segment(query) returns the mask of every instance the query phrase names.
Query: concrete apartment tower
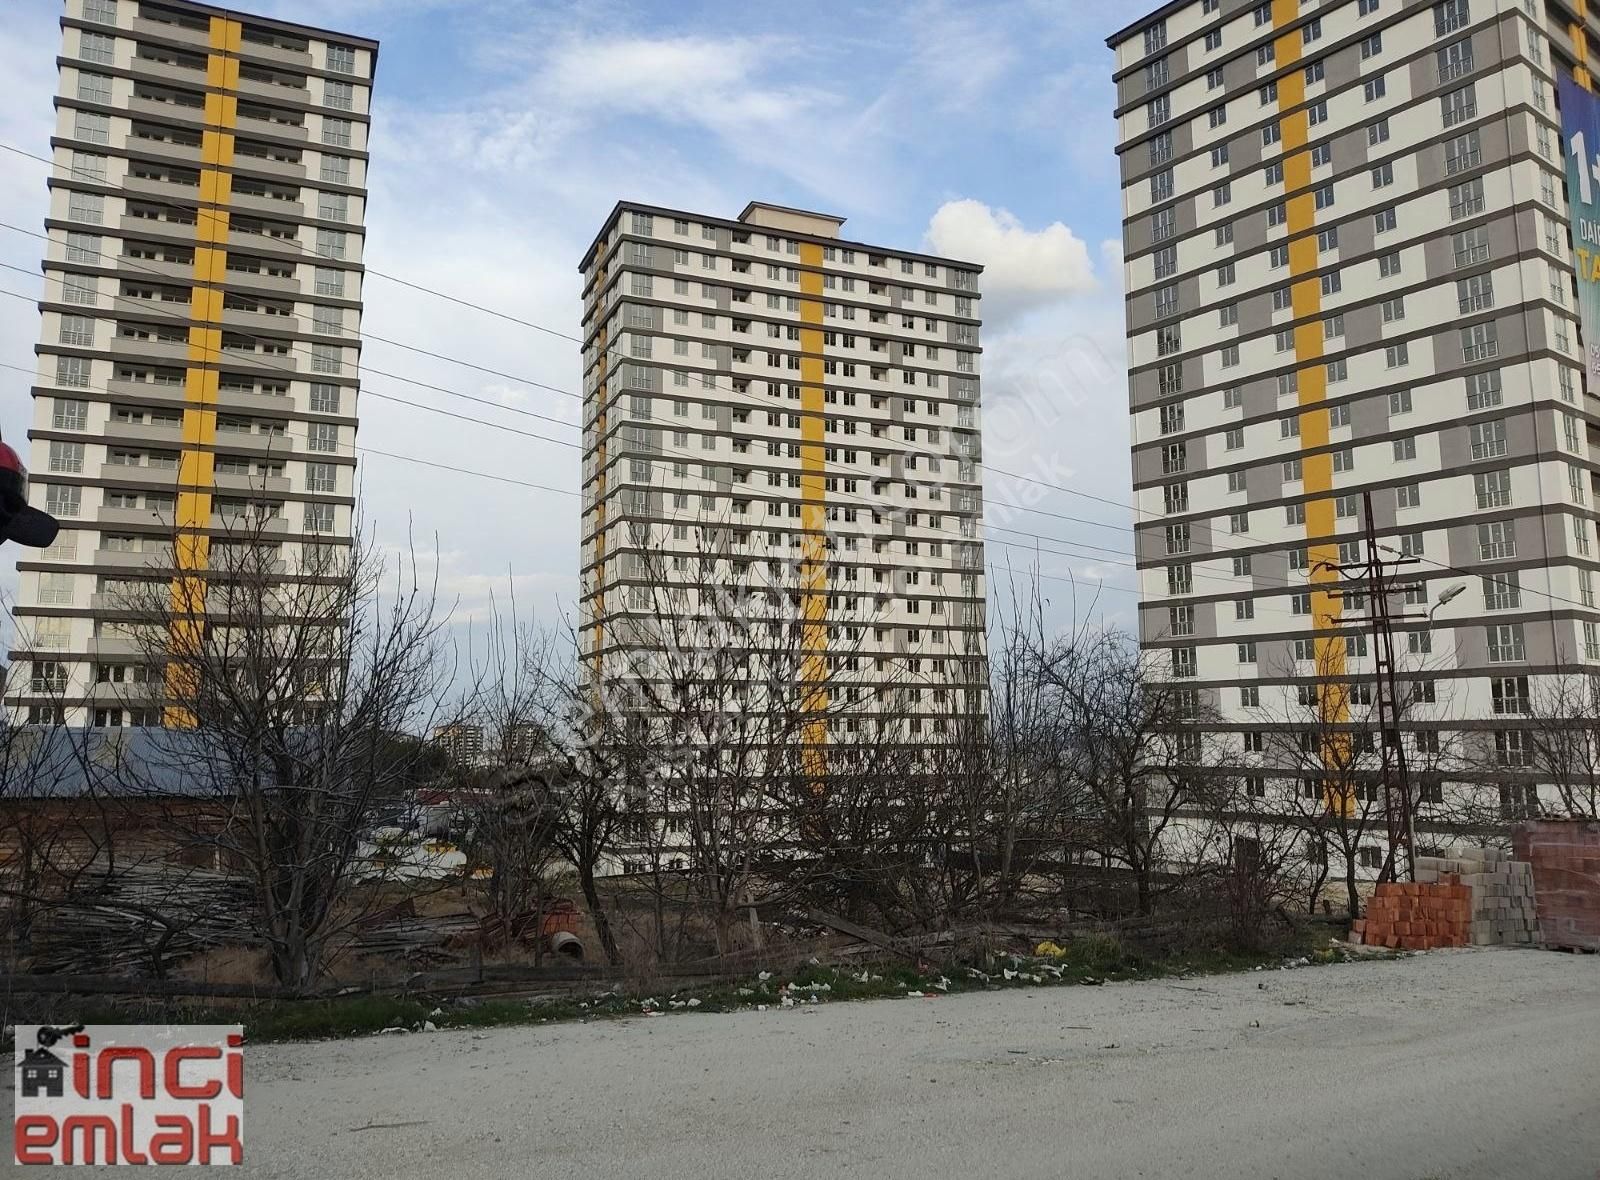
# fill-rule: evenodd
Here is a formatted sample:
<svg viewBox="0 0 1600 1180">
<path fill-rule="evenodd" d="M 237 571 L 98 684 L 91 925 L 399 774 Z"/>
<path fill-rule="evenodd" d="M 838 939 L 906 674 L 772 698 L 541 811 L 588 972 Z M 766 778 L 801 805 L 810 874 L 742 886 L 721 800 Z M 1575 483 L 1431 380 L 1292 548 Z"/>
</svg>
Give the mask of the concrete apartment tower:
<svg viewBox="0 0 1600 1180">
<path fill-rule="evenodd" d="M 8 706 L 17 719 L 107 726 L 160 724 L 156 683 L 147 710 L 129 685 L 147 677 L 115 608 L 131 584 L 147 586 L 212 560 L 211 545 L 242 519 L 292 567 L 304 544 L 349 545 L 353 507 L 369 105 L 377 43 L 182 0 L 68 0 L 63 20 L 40 337 L 29 460 L 32 502 L 61 518 L 62 532 L 52 549 L 23 554 Z"/>
<path fill-rule="evenodd" d="M 1588 87 L 1591 45 L 1600 45 L 1600 9 L 1523 0 L 1178 0 L 1113 35 L 1121 174 L 1142 639 L 1223 716 L 1260 795 L 1319 790 L 1273 756 L 1274 732 L 1292 726 L 1323 683 L 1344 682 L 1351 706 L 1370 703 L 1374 672 L 1363 620 L 1367 603 L 1334 595 L 1338 563 L 1361 562 L 1364 493 L 1386 557 L 1417 557 L 1400 572 L 1414 586 L 1390 604 L 1414 617 L 1398 627 L 1396 667 L 1410 707 L 1401 727 L 1415 765 L 1443 743 L 1459 752 L 1444 785 L 1420 785 L 1419 845 L 1453 787 L 1509 819 L 1540 805 L 1526 731 L 1529 700 L 1552 676 L 1594 669 L 1600 657 L 1593 446 L 1596 412 L 1579 326 L 1557 86 L 1563 74 Z"/>
<path fill-rule="evenodd" d="M 908 720 L 908 737 L 935 740 L 952 717 L 979 715 L 986 705 L 980 424 L 978 266 L 840 238 L 841 218 L 754 202 L 734 219 L 621 202 L 610 212 L 581 264 L 584 283 L 584 437 L 580 625 L 583 668 L 597 690 L 673 674 L 663 643 L 738 646 L 726 707 L 743 708 L 766 668 L 807 685 L 815 715 L 803 738 L 809 752 L 872 731 L 865 705 L 879 685 L 896 685 L 884 701 Z M 681 621 L 698 616 L 715 624 L 696 633 Z"/>
</svg>

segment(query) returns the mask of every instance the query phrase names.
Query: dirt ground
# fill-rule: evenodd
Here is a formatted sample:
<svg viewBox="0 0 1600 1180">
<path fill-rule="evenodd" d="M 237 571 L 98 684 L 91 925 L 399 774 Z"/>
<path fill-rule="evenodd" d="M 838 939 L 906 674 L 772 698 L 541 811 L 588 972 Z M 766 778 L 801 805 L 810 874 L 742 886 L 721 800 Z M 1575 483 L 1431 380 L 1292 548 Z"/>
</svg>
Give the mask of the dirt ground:
<svg viewBox="0 0 1600 1180">
<path fill-rule="evenodd" d="M 1361 1177 L 1365 1180 L 1596 1177 L 1600 1150 L 1600 957 L 1481 948 L 1397 960 L 1192 979 L 820 1006 L 716 1016 L 680 1016 L 502 1030 L 383 1036 L 322 1044 L 261 1046 L 247 1058 L 246 1173 L 266 1177 L 696 1177 L 807 1176 L 918 1177 Z"/>
</svg>

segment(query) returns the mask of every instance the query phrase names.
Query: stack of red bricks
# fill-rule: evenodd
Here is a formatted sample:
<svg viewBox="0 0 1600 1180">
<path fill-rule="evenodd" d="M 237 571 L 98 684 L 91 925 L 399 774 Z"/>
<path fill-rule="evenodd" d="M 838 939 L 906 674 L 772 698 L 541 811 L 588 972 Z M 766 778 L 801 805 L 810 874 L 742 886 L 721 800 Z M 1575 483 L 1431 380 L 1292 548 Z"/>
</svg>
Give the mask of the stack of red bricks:
<svg viewBox="0 0 1600 1180">
<path fill-rule="evenodd" d="M 1378 884 L 1368 903 L 1366 917 L 1352 922 L 1351 941 L 1371 946 L 1422 950 L 1467 945 L 1471 926 L 1472 891 L 1469 886 L 1452 882 L 1429 883 L 1387 882 Z"/>
<path fill-rule="evenodd" d="M 1544 946 L 1566 949 L 1600 951 L 1600 822 L 1579 820 L 1540 820 L 1521 823 L 1513 833 L 1514 856 L 1532 864 L 1538 920 Z"/>
</svg>

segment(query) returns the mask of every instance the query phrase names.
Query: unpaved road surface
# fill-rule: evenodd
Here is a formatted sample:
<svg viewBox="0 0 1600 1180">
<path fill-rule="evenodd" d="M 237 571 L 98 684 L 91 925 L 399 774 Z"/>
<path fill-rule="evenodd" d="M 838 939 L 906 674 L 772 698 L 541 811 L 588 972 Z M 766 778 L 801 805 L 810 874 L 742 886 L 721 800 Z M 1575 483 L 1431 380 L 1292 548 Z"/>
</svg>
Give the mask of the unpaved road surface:
<svg viewBox="0 0 1600 1180">
<path fill-rule="evenodd" d="M 1262 1177 L 1379 1180 L 1595 1180 L 1600 1173 L 1600 956 L 1492 949 L 1437 952 L 1404 960 L 1173 981 L 869 1002 L 728 1015 L 684 1015 L 491 1031 L 396 1036 L 252 1049 L 248 1065 L 246 1173 L 260 1176 L 350 1180 L 550 1178 L 983 1177 Z"/>
</svg>

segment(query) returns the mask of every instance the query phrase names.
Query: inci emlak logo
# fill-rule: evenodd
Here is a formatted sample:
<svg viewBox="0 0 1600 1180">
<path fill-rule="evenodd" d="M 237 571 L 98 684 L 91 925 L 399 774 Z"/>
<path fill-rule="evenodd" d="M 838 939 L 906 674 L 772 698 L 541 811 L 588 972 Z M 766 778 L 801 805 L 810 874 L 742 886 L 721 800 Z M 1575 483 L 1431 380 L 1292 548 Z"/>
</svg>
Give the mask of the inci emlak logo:
<svg viewBox="0 0 1600 1180">
<path fill-rule="evenodd" d="M 15 1040 L 16 1095 L 12 1153 L 17 1164 L 240 1164 L 243 1154 L 243 1038 L 241 1026 L 18 1026 Z"/>
</svg>

